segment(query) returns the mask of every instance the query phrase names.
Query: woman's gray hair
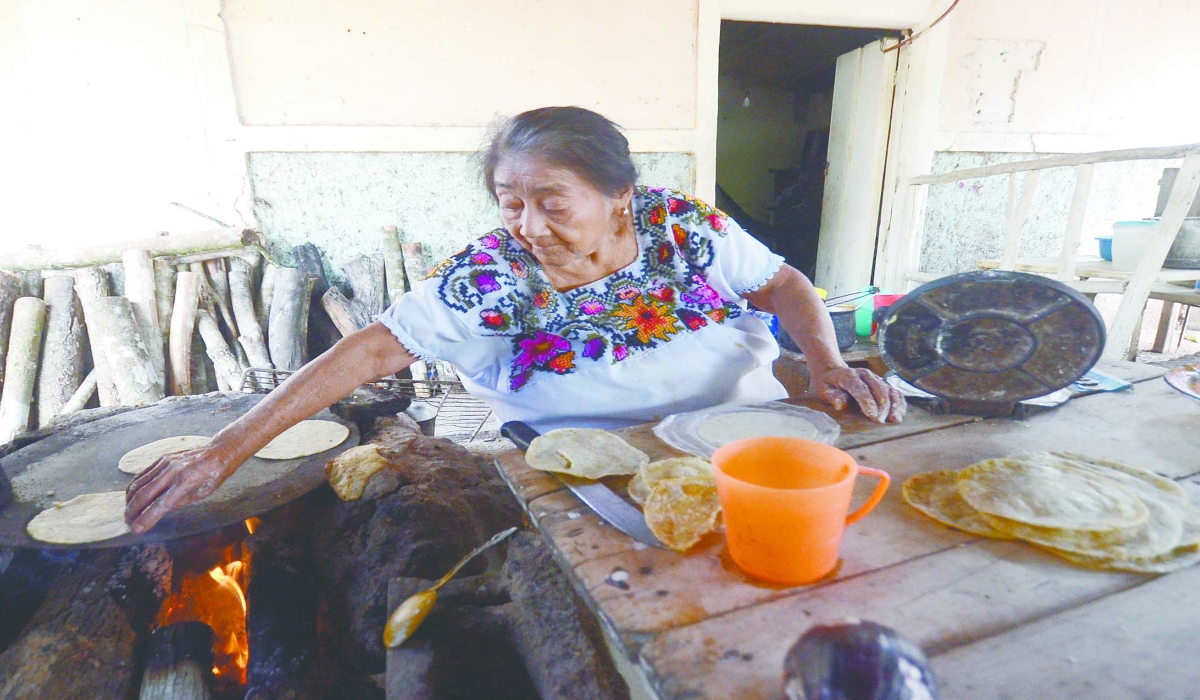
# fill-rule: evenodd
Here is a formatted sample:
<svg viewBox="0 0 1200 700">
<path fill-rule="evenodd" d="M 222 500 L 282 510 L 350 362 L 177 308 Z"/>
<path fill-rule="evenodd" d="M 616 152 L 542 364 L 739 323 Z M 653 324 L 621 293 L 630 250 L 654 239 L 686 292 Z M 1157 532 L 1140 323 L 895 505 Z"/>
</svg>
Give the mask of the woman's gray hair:
<svg viewBox="0 0 1200 700">
<path fill-rule="evenodd" d="M 483 177 L 489 193 L 495 198 L 495 170 L 503 158 L 510 156 L 532 156 L 550 165 L 567 169 L 587 180 L 606 196 L 614 196 L 636 184 L 637 171 L 630 156 L 628 142 L 615 123 L 600 114 L 580 107 L 546 107 L 528 111 L 503 121 L 494 130 L 494 134 L 480 154 Z"/>
</svg>

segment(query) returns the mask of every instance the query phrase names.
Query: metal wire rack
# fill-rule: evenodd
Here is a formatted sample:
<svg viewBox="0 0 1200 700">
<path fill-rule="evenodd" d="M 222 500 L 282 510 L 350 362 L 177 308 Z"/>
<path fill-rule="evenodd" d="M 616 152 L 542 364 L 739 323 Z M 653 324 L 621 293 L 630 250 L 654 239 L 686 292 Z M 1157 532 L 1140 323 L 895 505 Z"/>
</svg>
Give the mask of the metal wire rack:
<svg viewBox="0 0 1200 700">
<path fill-rule="evenodd" d="M 461 443 L 468 443 L 476 439 L 492 414 L 491 410 L 486 404 L 467 393 L 461 382 L 456 379 L 441 379 L 446 376 L 456 376 L 448 365 L 437 363 L 430 371 L 431 379 L 383 379 L 363 385 L 368 388 L 397 393 L 411 398 L 414 404 L 424 404 L 435 409 L 435 435 Z M 241 392 L 267 394 L 284 382 L 294 372 L 276 369 L 249 368 L 243 371 Z"/>
</svg>

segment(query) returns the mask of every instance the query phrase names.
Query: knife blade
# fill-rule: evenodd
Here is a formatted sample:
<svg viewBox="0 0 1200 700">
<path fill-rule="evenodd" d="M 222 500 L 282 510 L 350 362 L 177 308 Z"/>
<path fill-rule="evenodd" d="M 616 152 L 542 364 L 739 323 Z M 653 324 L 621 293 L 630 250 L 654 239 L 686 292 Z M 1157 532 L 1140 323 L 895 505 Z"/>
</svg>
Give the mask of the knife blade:
<svg viewBox="0 0 1200 700">
<path fill-rule="evenodd" d="M 648 545 L 667 549 L 648 528 L 643 515 L 639 510 L 615 494 L 603 483 L 571 475 L 548 472 L 571 490 L 576 496 L 613 527 L 636 540 Z M 500 429 L 501 434 L 512 441 L 521 451 L 527 451 L 532 440 L 541 434 L 531 426 L 521 421 L 511 421 L 503 424 Z"/>
</svg>

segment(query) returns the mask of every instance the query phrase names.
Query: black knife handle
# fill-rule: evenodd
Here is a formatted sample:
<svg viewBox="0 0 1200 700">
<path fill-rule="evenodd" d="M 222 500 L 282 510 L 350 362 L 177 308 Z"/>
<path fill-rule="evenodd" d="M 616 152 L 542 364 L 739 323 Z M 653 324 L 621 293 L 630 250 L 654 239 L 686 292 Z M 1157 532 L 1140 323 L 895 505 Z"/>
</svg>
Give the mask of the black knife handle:
<svg viewBox="0 0 1200 700">
<path fill-rule="evenodd" d="M 501 435 L 512 441 L 517 447 L 523 451 L 527 451 L 533 439 L 539 437 L 540 433 L 531 426 L 521 421 L 510 421 L 501 425 L 500 430 Z"/>
</svg>

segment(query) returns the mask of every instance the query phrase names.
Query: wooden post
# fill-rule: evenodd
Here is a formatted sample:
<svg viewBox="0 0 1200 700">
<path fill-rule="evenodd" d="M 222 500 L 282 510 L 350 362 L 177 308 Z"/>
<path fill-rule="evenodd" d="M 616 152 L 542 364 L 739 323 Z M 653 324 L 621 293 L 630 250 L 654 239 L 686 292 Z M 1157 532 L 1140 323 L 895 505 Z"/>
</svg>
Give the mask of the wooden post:
<svg viewBox="0 0 1200 700">
<path fill-rule="evenodd" d="M 182 622 L 155 629 L 151 634 L 147 646 L 145 666 L 138 700 L 209 700 L 212 696 L 211 692 L 213 660 L 213 631 L 207 624 L 200 622 Z"/>
<path fill-rule="evenodd" d="M 99 300 L 98 305 L 104 320 L 100 334 L 92 337 L 93 343 L 101 345 L 122 405 L 138 405 L 155 402 L 164 397 L 163 387 L 153 364 L 150 351 L 142 339 L 131 303 L 126 298 L 113 296 Z"/>
<path fill-rule="evenodd" d="M 1016 173 L 1010 173 L 1006 240 L 1005 251 L 998 269 L 1010 271 L 1014 270 L 1019 251 L 1023 227 L 1026 222 L 1033 197 L 1040 175 L 1039 169 L 1026 172 L 1019 202 L 1016 198 Z"/>
<path fill-rule="evenodd" d="M 17 276 L 5 271 L 0 271 L 0 388 L 2 388 L 4 379 L 4 366 L 8 348 L 13 309 L 16 299 L 20 296 L 19 292 L 20 282 Z"/>
<path fill-rule="evenodd" d="M 271 361 L 277 369 L 293 371 L 299 369 L 304 363 L 308 311 L 310 296 L 310 278 L 297 268 L 279 268 L 275 276 L 273 298 L 270 311 L 268 341 Z"/>
<path fill-rule="evenodd" d="M 207 304 L 198 309 L 196 317 L 198 329 L 205 345 L 207 355 L 212 361 L 216 371 L 218 387 L 221 391 L 240 391 L 241 383 L 242 369 L 226 342 L 220 330 L 210 305 Z"/>
<path fill-rule="evenodd" d="M 342 336 L 346 336 L 370 324 L 371 318 L 364 307 L 355 299 L 349 299 L 336 287 L 330 287 L 322 297 L 322 305 Z"/>
<path fill-rule="evenodd" d="M 83 375 L 84 347 L 84 334 L 82 309 L 75 295 L 73 277 L 60 275 L 45 278 L 45 300 L 48 308 L 45 326 L 43 349 L 37 383 L 37 427 L 45 427 L 60 413 L 80 385 Z"/>
<path fill-rule="evenodd" d="M 125 297 L 131 302 L 139 332 L 149 353 L 152 364 L 157 374 L 159 382 L 165 386 L 165 356 L 163 348 L 161 327 L 156 296 L 156 281 L 153 261 L 148 252 L 144 250 L 126 250 L 123 255 L 123 262 L 125 273 Z"/>
<path fill-rule="evenodd" d="M 395 304 L 406 291 L 406 284 L 404 268 L 404 260 L 397 227 L 393 225 L 383 226 L 383 251 L 385 267 L 385 275 L 388 298 L 388 304 Z"/>
<path fill-rule="evenodd" d="M 9 351 L 6 359 L 5 382 L 0 399 L 0 444 L 6 443 L 29 429 L 31 410 L 46 313 L 46 303 L 36 297 L 20 297 L 15 301 L 12 319 Z"/>
<path fill-rule="evenodd" d="M 191 365 L 192 340 L 199 297 L 199 286 L 194 271 L 178 272 L 169 338 L 170 373 L 171 393 L 178 396 L 191 395 L 193 387 Z"/>
<path fill-rule="evenodd" d="M 372 316 L 384 312 L 386 297 L 384 275 L 384 261 L 381 255 L 355 257 L 345 263 L 343 270 L 354 293 L 354 297 Z"/>
<path fill-rule="evenodd" d="M 1136 358 L 1136 348 L 1135 331 L 1139 326 L 1151 288 L 1181 227 L 1187 212 L 1200 189 L 1200 153 L 1192 153 L 1186 157 L 1174 184 L 1164 214 L 1156 225 L 1146 234 L 1147 242 L 1140 260 L 1132 275 L 1119 306 L 1111 328 L 1102 358 L 1109 361 Z"/>
<path fill-rule="evenodd" d="M 1068 215 L 1066 230 L 1058 270 L 1058 280 L 1069 281 L 1075 278 L 1076 260 L 1080 243 L 1085 214 L 1094 174 L 1094 164 L 1083 164 L 1076 168 L 1076 184 Z"/>
<path fill-rule="evenodd" d="M 109 295 L 109 286 L 107 276 L 97 268 L 84 268 L 75 271 L 75 289 L 82 306 L 97 382 L 97 389 L 100 405 L 104 407 L 119 405 L 120 402 L 107 360 L 96 337 L 103 332 L 101 328 L 104 322 L 101 312 L 96 310 L 98 300 Z"/>
<path fill-rule="evenodd" d="M 95 369 L 93 368 L 82 381 L 80 385 L 60 410 L 59 415 L 64 415 L 77 412 L 84 408 L 96 390 L 97 386 Z"/>
<path fill-rule="evenodd" d="M 248 356 L 249 366 L 268 369 L 273 367 L 255 311 L 252 287 L 252 276 L 249 264 L 240 259 L 231 259 L 228 275 L 232 306 L 240 334 L 239 341 Z"/>
</svg>

